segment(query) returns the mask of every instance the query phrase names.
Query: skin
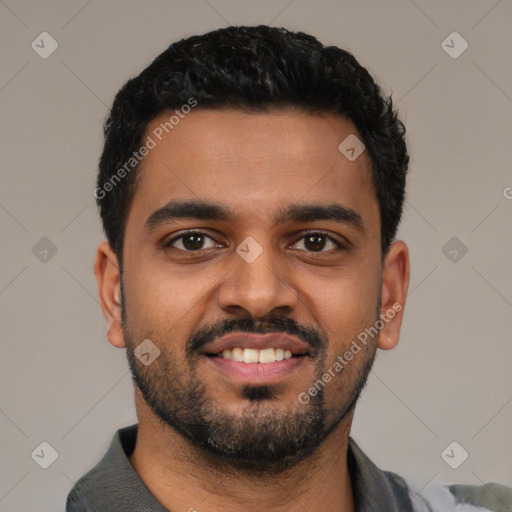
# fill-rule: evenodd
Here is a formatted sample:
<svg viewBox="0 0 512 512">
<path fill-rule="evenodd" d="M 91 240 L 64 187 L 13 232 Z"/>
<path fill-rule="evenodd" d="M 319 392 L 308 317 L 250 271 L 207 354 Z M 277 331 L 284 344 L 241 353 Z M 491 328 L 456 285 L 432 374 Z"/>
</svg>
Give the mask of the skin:
<svg viewBox="0 0 512 512">
<path fill-rule="evenodd" d="M 404 306 L 409 282 L 409 259 L 407 246 L 401 241 L 394 241 L 383 261 L 380 246 L 380 214 L 370 175 L 370 158 L 366 151 L 351 162 L 337 148 L 349 134 L 359 134 L 352 123 L 341 116 L 315 115 L 290 110 L 256 114 L 237 111 L 196 109 L 186 116 L 144 159 L 138 187 L 127 218 L 123 254 L 123 292 L 125 321 L 123 326 L 121 300 L 121 279 L 117 258 L 106 241 L 99 246 L 95 266 L 102 308 L 109 324 L 107 338 L 112 345 L 130 350 L 149 337 L 162 352 L 151 366 L 138 368 L 152 384 L 203 385 L 204 400 L 235 423 L 251 416 L 256 428 L 272 417 L 278 429 L 285 414 L 305 415 L 309 409 L 298 400 L 299 393 L 309 390 L 320 374 L 326 371 L 365 328 L 375 324 L 378 300 L 383 315 L 395 304 Z M 297 456 L 286 470 L 261 463 L 265 471 L 233 465 L 190 441 L 161 421 L 135 386 L 135 402 L 139 425 L 137 444 L 129 462 L 161 505 L 172 511 L 265 511 L 354 512 L 354 501 L 346 457 L 348 440 L 354 412 L 353 398 L 378 350 L 393 349 L 398 342 L 403 313 L 403 307 L 349 364 L 323 388 L 321 401 L 330 432 L 309 455 Z M 186 357 L 186 341 L 201 327 L 209 327 L 220 320 L 261 319 L 270 315 L 292 318 L 299 326 L 314 328 L 322 340 L 322 357 L 312 358 L 271 387 L 275 398 L 251 401 L 244 395 L 242 382 L 221 372 L 198 354 Z M 228 206 L 236 215 L 231 221 L 181 219 L 160 224 L 151 233 L 143 228 L 147 217 L 172 199 L 201 199 Z M 364 230 L 330 220 L 275 223 L 274 217 L 281 207 L 294 203 L 335 203 L 355 210 L 363 220 Z M 210 236 L 202 250 L 187 253 L 179 241 L 173 249 L 162 249 L 158 244 L 190 229 L 199 230 Z M 340 252 L 330 242 L 317 253 L 305 244 L 303 236 L 309 231 L 324 232 L 346 245 Z M 264 250 L 250 265 L 237 254 L 235 248 L 250 235 Z M 147 134 L 170 116 L 166 112 L 148 124 Z M 174 375 L 163 374 L 163 361 L 168 361 L 167 371 Z M 193 367 L 193 381 L 186 380 Z"/>
</svg>

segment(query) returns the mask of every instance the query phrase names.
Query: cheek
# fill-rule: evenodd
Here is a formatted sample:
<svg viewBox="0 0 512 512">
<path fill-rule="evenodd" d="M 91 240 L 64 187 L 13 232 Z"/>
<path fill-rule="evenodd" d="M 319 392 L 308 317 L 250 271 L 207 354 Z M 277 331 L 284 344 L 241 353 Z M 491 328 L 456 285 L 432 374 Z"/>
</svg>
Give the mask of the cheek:
<svg viewBox="0 0 512 512">
<path fill-rule="evenodd" d="M 126 272 L 125 291 L 127 302 L 127 320 L 130 326 L 138 332 L 153 333 L 157 336 L 165 333 L 181 339 L 180 334 L 187 336 L 199 318 L 215 290 L 216 281 L 215 276 L 195 271 L 186 268 L 177 270 L 163 265 L 154 265 L 143 267 L 139 265 L 134 265 Z"/>
<path fill-rule="evenodd" d="M 364 271 L 358 272 L 352 268 L 328 280 L 317 281 L 310 279 L 307 288 L 308 301 L 318 323 L 324 330 L 331 343 L 331 350 L 342 351 L 347 342 L 354 336 L 356 336 L 367 327 L 375 322 L 377 302 L 380 291 L 380 280 L 378 272 L 369 269 Z"/>
</svg>

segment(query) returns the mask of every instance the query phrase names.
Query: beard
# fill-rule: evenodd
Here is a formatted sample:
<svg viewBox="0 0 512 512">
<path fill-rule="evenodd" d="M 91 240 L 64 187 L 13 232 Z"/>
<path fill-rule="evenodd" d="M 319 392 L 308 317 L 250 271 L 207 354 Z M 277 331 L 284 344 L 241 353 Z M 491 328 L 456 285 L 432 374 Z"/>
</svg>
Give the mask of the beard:
<svg viewBox="0 0 512 512">
<path fill-rule="evenodd" d="M 306 405 L 298 400 L 286 408 L 279 400 L 282 384 L 242 386 L 240 390 L 243 403 L 235 414 L 217 405 L 208 395 L 209 390 L 198 376 L 197 364 L 203 356 L 197 351 L 206 344 L 230 332 L 247 332 L 256 333 L 279 332 L 297 336 L 312 348 L 312 357 L 315 364 L 315 377 L 310 386 L 320 379 L 325 371 L 327 339 L 315 329 L 302 327 L 291 318 L 266 317 L 265 321 L 255 321 L 250 318 L 220 321 L 210 327 L 203 327 L 185 340 L 186 372 L 175 363 L 180 360 L 175 351 L 167 348 L 147 367 L 135 357 L 136 341 L 144 338 L 132 336 L 123 309 L 123 330 L 127 348 L 127 355 L 133 382 L 139 389 L 145 401 L 165 429 L 170 428 L 189 441 L 192 447 L 200 452 L 203 462 L 216 469 L 235 470 L 252 474 L 279 474 L 311 456 L 315 450 L 353 409 L 365 385 L 375 358 L 375 350 L 362 353 L 363 362 L 349 372 L 348 390 L 343 388 L 344 402 L 334 404 L 333 410 L 328 410 L 322 386 Z M 153 336 L 158 346 L 172 347 L 168 340 L 162 344 Z"/>
</svg>

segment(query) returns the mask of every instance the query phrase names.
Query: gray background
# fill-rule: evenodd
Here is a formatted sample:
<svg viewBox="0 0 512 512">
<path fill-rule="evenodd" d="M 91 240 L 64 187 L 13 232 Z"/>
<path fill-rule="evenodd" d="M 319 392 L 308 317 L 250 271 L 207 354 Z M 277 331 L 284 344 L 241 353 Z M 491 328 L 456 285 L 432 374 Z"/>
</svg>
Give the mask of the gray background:
<svg viewBox="0 0 512 512">
<path fill-rule="evenodd" d="M 119 87 L 177 38 L 233 24 L 270 24 L 311 32 L 324 42 L 350 49 L 394 97 L 408 130 L 411 165 L 405 213 L 400 235 L 411 248 L 412 274 L 402 338 L 396 350 L 381 353 L 357 411 L 352 435 L 379 466 L 405 475 L 421 490 L 435 480 L 479 484 L 491 480 L 512 486 L 512 335 L 512 169 L 512 4 L 511 0 L 445 1 L 396 0 L 386 1 L 225 0 L 157 1 L 46 1 L 0 0 L 1 57 L 0 100 L 2 110 L 0 214 L 1 239 L 0 298 L 2 341 L 0 363 L 0 512 L 63 511 L 65 497 L 74 482 L 103 455 L 116 429 L 136 421 L 131 383 L 124 351 L 112 347 L 106 340 L 106 323 L 100 310 L 92 267 L 96 248 L 103 237 L 92 194 L 96 165 L 101 149 L 101 123 Z M 469 453 L 469 458 L 455 471 L 440 455 L 455 440 Z M 58 459 L 45 471 L 30 456 L 43 440 L 58 452 Z M 30 46 L 46 30 L 60 45 L 51 56 L 43 60 Z M 441 45 L 454 30 L 470 44 L 464 53 L 454 60 Z M 58 252 L 43 254 L 48 244 L 47 236 Z M 458 246 L 443 248 L 453 236 Z M 461 44 L 447 40 L 456 51 Z M 469 250 L 462 257 L 461 243 Z"/>
</svg>

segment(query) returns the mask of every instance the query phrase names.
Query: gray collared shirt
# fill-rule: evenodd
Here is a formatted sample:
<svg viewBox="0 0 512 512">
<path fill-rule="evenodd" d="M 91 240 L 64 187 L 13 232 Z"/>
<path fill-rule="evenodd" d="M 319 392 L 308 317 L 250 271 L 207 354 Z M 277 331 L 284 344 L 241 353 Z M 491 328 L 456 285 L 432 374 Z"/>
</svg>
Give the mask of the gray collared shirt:
<svg viewBox="0 0 512 512">
<path fill-rule="evenodd" d="M 347 460 L 353 487 L 356 512 L 448 512 L 452 510 L 464 510 L 457 507 L 466 503 L 483 507 L 475 510 L 503 511 L 512 512 L 512 490 L 496 484 L 488 484 L 484 486 L 447 486 L 440 484 L 430 489 L 430 496 L 441 508 L 433 508 L 424 498 L 412 491 L 403 478 L 391 472 L 380 470 L 362 451 L 350 436 L 348 445 Z M 138 425 L 134 424 L 116 431 L 108 450 L 102 459 L 74 485 L 67 498 L 66 512 L 168 512 L 154 497 L 135 471 L 128 458 L 134 450 L 137 436 Z"/>
</svg>

